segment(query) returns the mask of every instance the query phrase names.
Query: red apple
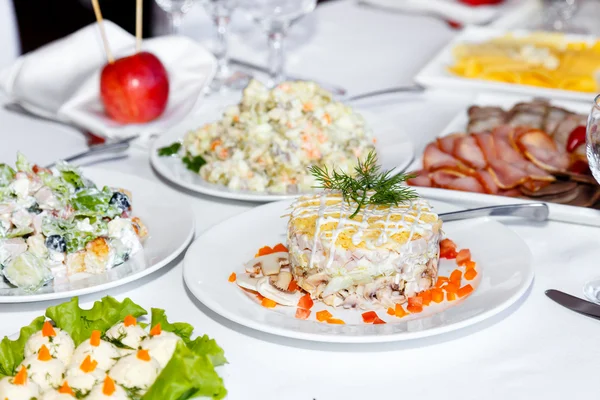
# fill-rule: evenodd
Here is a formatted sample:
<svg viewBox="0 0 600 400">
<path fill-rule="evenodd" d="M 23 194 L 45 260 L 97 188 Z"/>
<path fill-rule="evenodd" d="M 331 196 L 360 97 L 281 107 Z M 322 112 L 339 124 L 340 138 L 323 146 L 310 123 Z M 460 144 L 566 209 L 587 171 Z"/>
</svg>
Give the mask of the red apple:
<svg viewBox="0 0 600 400">
<path fill-rule="evenodd" d="M 107 114 L 113 119 L 121 123 L 142 123 L 150 121 L 160 116 L 166 108 L 169 92 L 169 82 L 167 72 L 160 60 L 153 54 L 146 52 L 142 52 L 126 57 L 117 60 L 104 66 L 101 74 L 100 89 L 101 98 Z"/>
</svg>

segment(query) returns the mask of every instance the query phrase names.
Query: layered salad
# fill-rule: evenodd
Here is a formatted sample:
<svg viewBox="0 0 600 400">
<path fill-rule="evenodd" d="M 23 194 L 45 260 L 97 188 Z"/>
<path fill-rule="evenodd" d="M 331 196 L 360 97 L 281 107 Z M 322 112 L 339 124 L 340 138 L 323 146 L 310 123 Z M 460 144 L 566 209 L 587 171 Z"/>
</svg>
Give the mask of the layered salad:
<svg viewBox="0 0 600 400">
<path fill-rule="evenodd" d="M 373 148 L 374 140 L 362 117 L 349 106 L 334 100 L 331 94 L 312 82 L 284 82 L 270 90 L 258 81 L 253 80 L 244 91 L 241 102 L 226 109 L 221 120 L 206 125 L 185 135 L 183 141 L 159 150 L 160 155 L 178 154 L 189 169 L 199 173 L 204 180 L 216 184 L 224 185 L 231 189 L 286 194 L 312 191 L 316 180 L 307 170 L 310 165 L 333 166 L 347 172 L 352 172 L 358 159 L 364 159 Z"/>
<path fill-rule="evenodd" d="M 123 263 L 134 254 L 142 250 L 142 243 L 148 232 L 140 219 L 132 215 L 131 193 L 121 188 L 99 187 L 83 176 L 77 167 L 60 161 L 52 170 L 32 165 L 23 155 L 18 154 L 16 168 L 0 163 L 0 266 L 3 276 L 10 284 L 28 291 L 34 291 L 54 280 L 59 282 L 79 273 L 99 274 Z"/>
</svg>

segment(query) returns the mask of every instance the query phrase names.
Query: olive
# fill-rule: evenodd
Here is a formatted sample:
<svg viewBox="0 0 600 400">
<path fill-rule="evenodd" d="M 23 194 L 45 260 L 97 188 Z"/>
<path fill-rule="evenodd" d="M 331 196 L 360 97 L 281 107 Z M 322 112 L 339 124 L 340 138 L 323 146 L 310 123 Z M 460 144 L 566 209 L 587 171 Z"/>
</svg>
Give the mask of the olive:
<svg viewBox="0 0 600 400">
<path fill-rule="evenodd" d="M 131 206 L 129 199 L 126 195 L 120 192 L 114 192 L 109 204 L 116 205 L 120 210 L 125 211 L 130 210 Z"/>
<path fill-rule="evenodd" d="M 66 252 L 66 243 L 65 238 L 59 235 L 51 235 L 46 238 L 46 243 L 45 241 L 46 247 L 50 250 L 51 250 L 62 253 Z"/>
</svg>

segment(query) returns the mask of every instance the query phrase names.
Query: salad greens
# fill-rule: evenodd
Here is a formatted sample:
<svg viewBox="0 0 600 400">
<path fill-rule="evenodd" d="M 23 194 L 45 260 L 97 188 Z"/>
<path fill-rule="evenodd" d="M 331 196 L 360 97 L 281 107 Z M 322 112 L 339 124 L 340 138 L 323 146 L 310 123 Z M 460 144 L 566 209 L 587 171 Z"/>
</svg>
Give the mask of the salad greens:
<svg viewBox="0 0 600 400">
<path fill-rule="evenodd" d="M 164 156 L 172 156 L 177 154 L 182 146 L 182 144 L 178 142 L 175 142 L 168 146 L 162 147 L 157 150 L 159 156 L 163 157 Z"/>
<path fill-rule="evenodd" d="M 4 337 L 0 343 L 0 377 L 11 376 L 15 374 L 17 368 L 24 359 L 24 350 L 26 342 L 33 334 L 42 329 L 45 319 L 42 315 L 32 321 L 28 326 L 21 328 L 18 340 L 11 340 L 7 337 Z"/>
<path fill-rule="evenodd" d="M 0 187 L 4 187 L 8 185 L 14 178 L 16 173 L 13 168 L 6 164 L 2 163 L 0 165 Z"/>
<path fill-rule="evenodd" d="M 188 169 L 197 173 L 199 172 L 201 167 L 206 164 L 206 160 L 201 156 L 189 156 L 189 155 L 182 158 L 182 161 L 187 168 Z"/>
</svg>

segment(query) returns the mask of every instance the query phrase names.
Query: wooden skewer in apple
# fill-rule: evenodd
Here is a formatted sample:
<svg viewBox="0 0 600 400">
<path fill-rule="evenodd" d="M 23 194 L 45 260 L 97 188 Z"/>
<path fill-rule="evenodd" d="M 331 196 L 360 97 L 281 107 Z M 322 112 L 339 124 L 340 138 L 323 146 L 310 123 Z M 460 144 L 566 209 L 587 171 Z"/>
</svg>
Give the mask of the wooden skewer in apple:
<svg viewBox="0 0 600 400">
<path fill-rule="evenodd" d="M 169 81 L 167 72 L 161 61 L 152 53 L 141 51 L 142 31 L 142 0 L 136 0 L 136 54 L 115 60 L 112 55 L 104 29 L 102 16 L 99 5 L 98 0 L 91 0 L 100 30 L 107 56 L 108 62 L 102 69 L 100 83 L 100 93 L 102 102 L 108 116 L 120 123 L 144 123 L 155 119 L 163 113 L 167 105 L 169 94 Z"/>
</svg>

